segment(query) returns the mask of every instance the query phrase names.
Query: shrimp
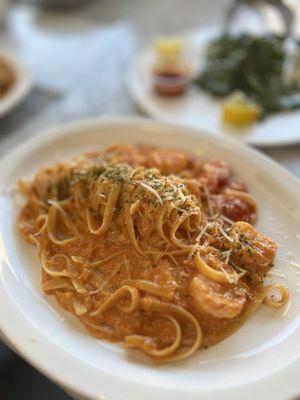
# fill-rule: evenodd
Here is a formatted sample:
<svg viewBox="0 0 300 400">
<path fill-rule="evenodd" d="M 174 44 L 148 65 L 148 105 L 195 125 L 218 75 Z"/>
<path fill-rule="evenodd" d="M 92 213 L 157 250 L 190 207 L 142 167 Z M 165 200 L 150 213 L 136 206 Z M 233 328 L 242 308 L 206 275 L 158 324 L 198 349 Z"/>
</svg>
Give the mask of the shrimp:
<svg viewBox="0 0 300 400">
<path fill-rule="evenodd" d="M 153 148 L 150 146 L 116 145 L 112 145 L 107 150 L 110 160 L 114 162 L 122 162 L 134 166 L 144 166 L 150 168 L 158 168 L 162 174 L 167 175 L 178 172 L 188 167 L 188 156 L 182 151 L 174 149 Z"/>
<path fill-rule="evenodd" d="M 115 163 L 124 163 L 128 164 L 132 166 L 145 166 L 147 159 L 147 155 L 141 150 L 140 146 L 136 146 L 123 144 L 114 144 L 107 148 L 106 155 L 109 161 Z"/>
<path fill-rule="evenodd" d="M 245 222 L 241 221 L 237 222 L 231 227 L 230 236 L 235 238 L 235 242 L 229 244 L 232 251 L 231 259 L 241 267 L 250 270 L 254 270 L 260 275 L 264 276 L 272 266 L 276 253 L 276 244 L 271 239 L 259 232 L 251 225 Z"/>
<path fill-rule="evenodd" d="M 242 288 L 237 286 L 220 284 L 209 280 L 200 274 L 199 276 L 194 277 L 190 285 L 191 294 L 196 307 L 200 312 L 204 312 L 211 315 L 216 318 L 233 318 L 240 314 L 246 300 L 246 293 Z"/>
<path fill-rule="evenodd" d="M 159 169 L 162 174 L 168 175 L 172 173 L 176 173 L 186 168 L 188 164 L 188 159 L 186 154 L 182 151 L 174 149 L 166 149 L 160 148 L 162 149 L 154 149 L 149 152 L 148 157 L 147 163 L 146 167 L 155 167 Z"/>
<path fill-rule="evenodd" d="M 194 168 L 195 173 L 195 177 L 197 177 L 203 185 L 207 187 L 210 193 L 218 193 L 224 184 L 225 186 L 229 179 L 231 174 L 231 170 L 227 163 L 220 160 L 212 160 L 203 163 L 200 167 L 199 171 L 197 173 L 197 167 Z"/>
</svg>

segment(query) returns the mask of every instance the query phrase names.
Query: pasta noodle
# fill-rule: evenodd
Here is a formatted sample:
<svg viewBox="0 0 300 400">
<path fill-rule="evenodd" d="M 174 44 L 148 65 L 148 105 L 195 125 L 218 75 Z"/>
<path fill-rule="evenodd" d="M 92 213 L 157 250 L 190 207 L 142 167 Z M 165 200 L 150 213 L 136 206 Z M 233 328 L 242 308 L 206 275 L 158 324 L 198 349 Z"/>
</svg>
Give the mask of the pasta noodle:
<svg viewBox="0 0 300 400">
<path fill-rule="evenodd" d="M 140 349 L 157 363 L 183 360 L 196 352 L 199 348 L 212 345 L 224 339 L 240 327 L 262 303 L 271 308 L 281 308 L 288 300 L 288 289 L 279 284 L 264 286 L 263 279 L 273 265 L 276 252 L 276 244 L 251 226 L 257 217 L 257 204 L 242 182 L 237 180 L 226 163 L 215 160 L 206 162 L 178 150 L 167 150 L 143 146 L 115 145 L 104 151 L 86 154 L 72 161 L 58 164 L 51 168 L 40 169 L 30 182 L 21 181 L 19 188 L 27 200 L 19 215 L 18 224 L 22 234 L 28 242 L 37 245 L 42 266 L 42 288 L 47 294 L 55 296 L 59 304 L 78 318 L 95 337 L 124 342 L 125 347 Z"/>
</svg>

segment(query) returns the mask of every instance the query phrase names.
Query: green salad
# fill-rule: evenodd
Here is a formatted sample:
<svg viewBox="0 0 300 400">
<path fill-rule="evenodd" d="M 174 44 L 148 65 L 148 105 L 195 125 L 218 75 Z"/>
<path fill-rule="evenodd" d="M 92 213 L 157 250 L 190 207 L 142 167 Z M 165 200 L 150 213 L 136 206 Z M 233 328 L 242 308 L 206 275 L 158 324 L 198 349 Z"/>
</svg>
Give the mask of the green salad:
<svg viewBox="0 0 300 400">
<path fill-rule="evenodd" d="M 241 91 L 248 97 L 259 105 L 263 111 L 263 115 L 274 112 L 293 109 L 300 108 L 300 85 L 299 81 L 285 78 L 285 72 L 287 57 L 284 44 L 284 38 L 272 35 L 264 36 L 255 36 L 248 34 L 244 34 L 237 36 L 233 36 L 226 34 L 219 37 L 209 44 L 207 51 L 207 57 L 204 67 L 199 73 L 195 80 L 195 84 L 202 89 L 214 96 L 221 97 L 225 97 L 236 91 Z"/>
</svg>

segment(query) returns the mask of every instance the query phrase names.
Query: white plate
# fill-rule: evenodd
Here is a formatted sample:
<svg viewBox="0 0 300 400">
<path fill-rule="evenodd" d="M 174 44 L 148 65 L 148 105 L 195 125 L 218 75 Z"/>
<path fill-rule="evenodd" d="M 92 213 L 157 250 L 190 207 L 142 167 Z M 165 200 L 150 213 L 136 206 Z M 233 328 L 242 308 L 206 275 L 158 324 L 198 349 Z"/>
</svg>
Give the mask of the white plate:
<svg viewBox="0 0 300 400">
<path fill-rule="evenodd" d="M 287 145 L 300 142 L 300 110 L 276 114 L 267 118 L 261 122 L 245 128 L 235 128 L 229 125 L 222 124 L 221 117 L 221 102 L 212 98 L 206 93 L 196 87 L 191 87 L 186 95 L 172 98 L 156 95 L 152 89 L 152 70 L 154 55 L 152 47 L 143 51 L 133 62 L 130 69 L 128 79 L 129 90 L 135 102 L 144 112 L 161 121 L 181 124 L 206 130 L 220 137 L 231 137 L 241 141 L 245 141 L 250 144 L 262 147 Z M 205 60 L 205 49 L 210 40 L 218 35 L 218 30 L 214 28 L 209 28 L 198 31 L 176 36 L 182 39 L 195 75 Z"/>
<path fill-rule="evenodd" d="M 267 390 L 273 400 L 284 400 L 300 394 L 299 368 L 300 318 L 300 295 L 295 284 L 300 281 L 297 271 L 286 262 L 287 257 L 300 262 L 300 241 L 298 236 L 300 222 L 299 181 L 279 166 L 259 153 L 225 138 L 222 142 L 217 138 L 197 130 L 140 119 L 122 119 L 116 118 L 82 122 L 61 127 L 33 138 L 9 154 L 0 164 L 0 185 L 3 189 L 0 198 L 0 253 L 1 257 L 0 276 L 0 330 L 22 356 L 51 379 L 70 391 L 89 399 L 124 400 L 154 400 L 245 399 L 261 398 L 262 391 Z M 52 298 L 42 294 L 40 287 L 40 267 L 35 248 L 23 242 L 17 231 L 15 221 L 17 210 L 18 197 L 16 193 L 7 191 L 20 177 L 28 176 L 41 166 L 49 165 L 89 149 L 98 149 L 115 142 L 130 143 L 145 143 L 200 152 L 204 158 L 219 157 L 228 161 L 249 186 L 258 201 L 260 212 L 258 228 L 280 243 L 275 268 L 282 268 L 288 279 L 281 280 L 289 286 L 292 302 L 289 310 L 274 311 L 263 306 L 238 332 L 223 342 L 209 349 L 197 352 L 193 357 L 183 362 L 156 367 L 144 356 L 136 351 L 126 352 L 121 346 L 94 339 L 86 333 L 83 326 L 72 316 L 60 309 Z"/>
<path fill-rule="evenodd" d="M 0 117 L 4 116 L 16 107 L 28 94 L 31 88 L 31 78 L 29 72 L 21 62 L 11 54 L 5 51 L 1 50 L 0 53 L 0 58 L 4 58 L 14 71 L 16 76 L 16 80 L 10 91 L 5 96 L 0 98 Z"/>
</svg>

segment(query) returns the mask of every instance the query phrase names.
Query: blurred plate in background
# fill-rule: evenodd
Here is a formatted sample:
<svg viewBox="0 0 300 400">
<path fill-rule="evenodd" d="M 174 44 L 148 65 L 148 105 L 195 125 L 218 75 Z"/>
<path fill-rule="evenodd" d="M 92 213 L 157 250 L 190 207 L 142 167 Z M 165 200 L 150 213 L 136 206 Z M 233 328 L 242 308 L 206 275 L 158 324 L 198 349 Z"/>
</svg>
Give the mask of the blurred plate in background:
<svg viewBox="0 0 300 400">
<path fill-rule="evenodd" d="M 4 96 L 0 97 L 0 118 L 8 113 L 18 105 L 29 94 L 31 87 L 31 80 L 30 73 L 22 63 L 11 54 L 8 52 L 0 49 L 0 60 L 3 59 L 12 69 L 15 75 L 15 81 L 12 85 L 11 89 Z"/>
<path fill-rule="evenodd" d="M 153 48 L 147 48 L 133 62 L 129 72 L 128 84 L 131 95 L 138 106 L 146 113 L 157 120 L 181 124 L 206 130 L 220 137 L 230 136 L 230 137 L 256 146 L 265 147 L 288 145 L 300 143 L 300 110 L 277 114 L 255 124 L 244 128 L 238 128 L 222 124 L 221 117 L 221 103 L 194 86 L 190 89 L 186 95 L 175 97 L 165 97 L 155 94 L 152 89 L 152 69 L 154 57 Z M 209 28 L 184 34 L 172 35 L 183 40 L 191 64 L 191 68 L 194 72 L 198 71 L 204 60 L 206 47 L 213 37 L 217 36 L 219 32 L 216 28 Z"/>
</svg>

